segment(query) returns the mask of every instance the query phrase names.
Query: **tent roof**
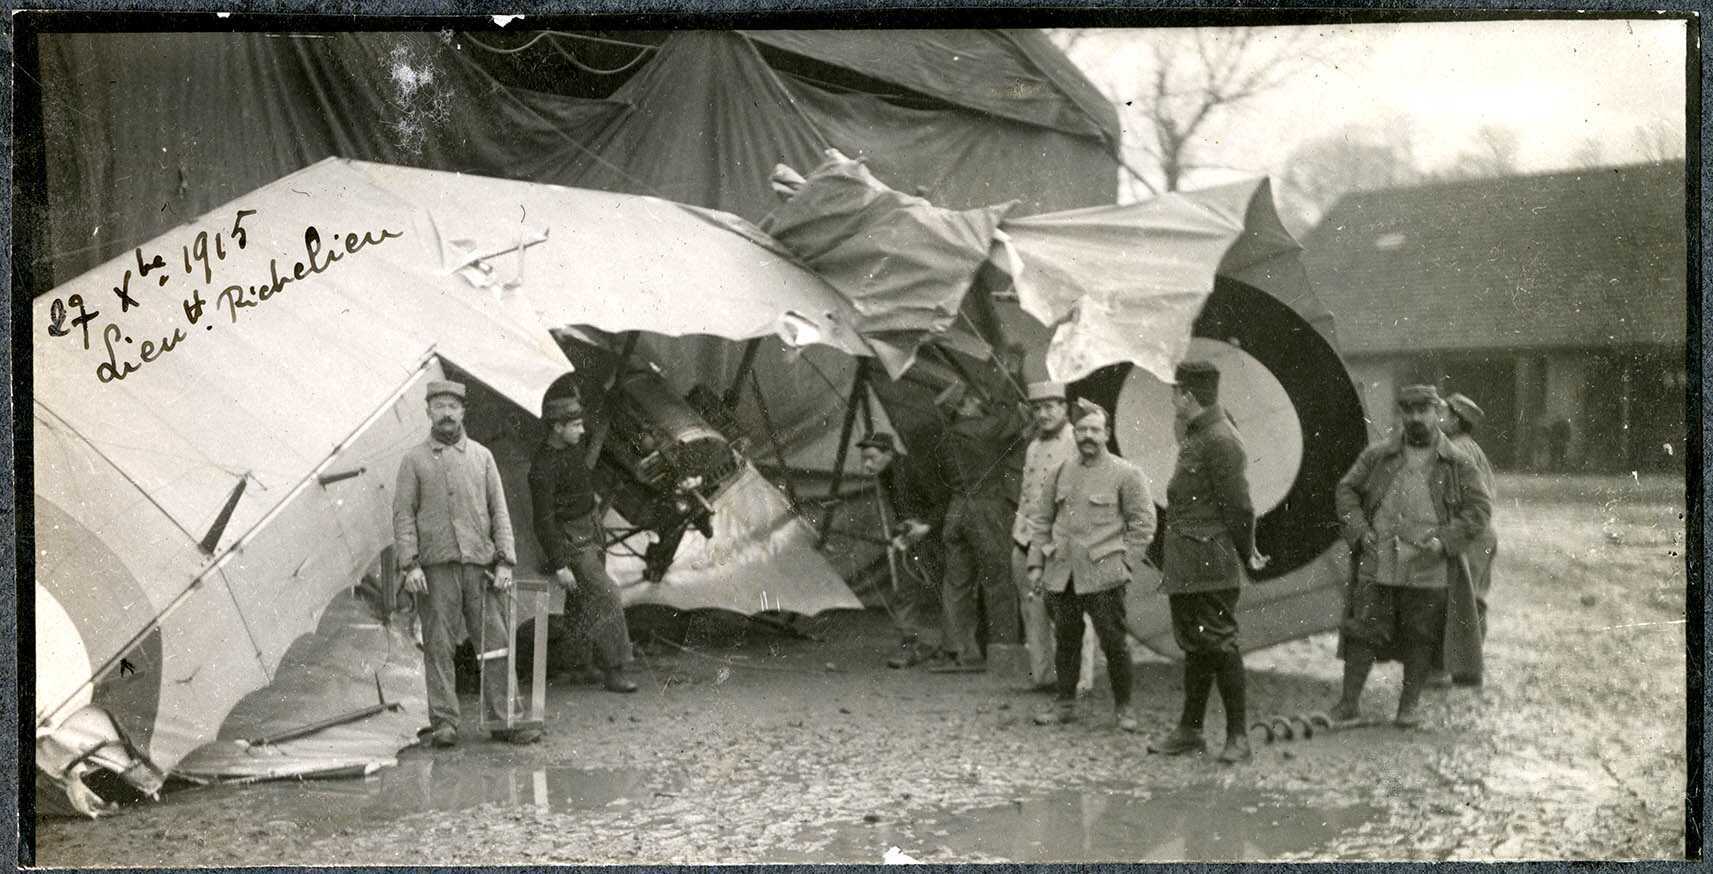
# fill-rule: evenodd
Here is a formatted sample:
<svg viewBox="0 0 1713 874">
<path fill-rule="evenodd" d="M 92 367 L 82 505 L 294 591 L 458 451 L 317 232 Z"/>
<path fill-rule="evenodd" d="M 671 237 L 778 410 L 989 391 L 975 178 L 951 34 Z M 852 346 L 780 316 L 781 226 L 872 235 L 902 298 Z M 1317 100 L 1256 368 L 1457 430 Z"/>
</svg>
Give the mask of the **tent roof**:
<svg viewBox="0 0 1713 874">
<path fill-rule="evenodd" d="M 1303 260 L 1323 298 L 1340 319 L 1347 353 L 1379 353 L 1400 350 L 1599 346 L 1627 343 L 1682 343 L 1687 325 L 1686 289 L 1685 180 L 1682 164 L 1649 164 L 1456 182 L 1356 193 L 1340 199 L 1306 239 Z"/>
<path fill-rule="evenodd" d="M 961 107 L 1082 136 L 1097 137 L 1116 145 L 1121 130 L 1115 109 L 1063 54 L 1037 30 L 750 30 L 744 35 L 768 46 L 857 72 Z"/>
</svg>

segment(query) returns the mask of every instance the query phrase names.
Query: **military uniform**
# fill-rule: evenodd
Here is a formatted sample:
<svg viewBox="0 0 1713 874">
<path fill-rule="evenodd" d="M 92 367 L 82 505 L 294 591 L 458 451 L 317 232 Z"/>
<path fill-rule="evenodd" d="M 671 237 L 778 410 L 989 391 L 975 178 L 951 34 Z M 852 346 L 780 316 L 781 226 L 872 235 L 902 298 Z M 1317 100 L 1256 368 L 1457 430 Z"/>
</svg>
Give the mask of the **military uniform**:
<svg viewBox="0 0 1713 874">
<path fill-rule="evenodd" d="M 504 622 L 507 593 L 497 590 L 490 582 L 494 569 L 515 567 L 516 553 L 513 531 L 497 464 L 490 450 L 461 432 L 450 442 L 436 434 L 406 451 L 400 463 L 394 495 L 393 518 L 396 557 L 402 571 L 422 570 L 428 590 L 415 599 L 422 631 L 429 716 L 437 742 L 456 742 L 460 714 L 453 663 L 453 652 L 462 639 L 486 640 L 489 650 L 478 654 L 488 719 L 499 722 L 509 714 L 506 646 L 510 633 Z M 436 379 L 426 387 L 429 399 L 446 394 L 464 400 L 464 385 Z"/>
<path fill-rule="evenodd" d="M 974 670 L 985 669 L 985 644 L 1016 644 L 1021 637 L 1018 595 L 1010 580 L 1008 533 L 1013 519 L 1016 494 L 1010 468 L 1017 448 L 1021 446 L 1022 421 L 1017 410 L 1005 406 L 978 416 L 957 418 L 946 430 L 937 452 L 939 472 L 950 498 L 942 529 L 946 569 L 941 591 L 946 622 L 947 648 L 957 653 L 957 665 Z M 954 407 L 962 398 L 962 391 L 943 393 L 939 405 Z"/>
<path fill-rule="evenodd" d="M 1032 541 L 1027 567 L 1040 571 L 1040 584 L 1054 619 L 1056 642 L 1057 699 L 1063 714 L 1073 705 L 1085 614 L 1091 621 L 1106 660 L 1114 702 L 1127 729 L 1134 730 L 1128 707 L 1132 691 L 1132 671 L 1126 638 L 1124 589 L 1141 563 L 1155 532 L 1156 511 L 1143 474 L 1132 463 L 1110 454 L 1103 446 L 1093 459 L 1081 456 L 1062 464 L 1031 510 Z"/>
<path fill-rule="evenodd" d="M 1467 576 L 1453 575 L 1448 596 L 1448 614 L 1445 638 L 1436 669 L 1449 674 L 1454 682 L 1463 685 L 1480 685 L 1484 672 L 1483 644 L 1487 627 L 1487 596 L 1491 586 L 1492 570 L 1497 550 L 1496 530 L 1490 517 L 1487 525 L 1463 553 L 1468 569 Z M 1485 414 L 1472 400 L 1461 394 L 1453 394 L 1446 402 L 1468 426 L 1449 437 L 1453 446 L 1467 454 L 1474 463 L 1491 502 L 1496 505 L 1498 499 L 1494 472 L 1488 457 L 1476 441 L 1472 432 L 1484 422 Z"/>
<path fill-rule="evenodd" d="M 1339 646 L 1345 660 L 1344 686 L 1336 716 L 1353 720 L 1369 669 L 1375 660 L 1398 656 L 1404 661 L 1405 675 L 1399 702 L 1399 723 L 1414 724 L 1416 703 L 1446 629 L 1447 593 L 1454 575 L 1468 575 L 1464 554 L 1487 528 L 1492 503 L 1475 462 L 1435 428 L 1424 445 L 1408 445 L 1401 435 L 1367 448 L 1337 485 L 1336 502 L 1343 533 L 1352 550 L 1352 570 Z M 1439 406 L 1438 392 L 1430 386 L 1410 386 L 1400 392 L 1400 407 Z"/>
<path fill-rule="evenodd" d="M 1177 369 L 1175 390 L 1195 397 L 1201 409 L 1184 423 L 1177 463 L 1168 487 L 1161 590 L 1167 594 L 1175 641 L 1184 653 L 1185 702 L 1178 729 L 1157 748 L 1172 755 L 1204 748 L 1201 733 L 1210 688 L 1217 684 L 1226 718 L 1226 747 L 1221 759 L 1230 762 L 1247 758 L 1246 679 L 1239 649 L 1236 610 L 1250 557 L 1254 552 L 1254 514 L 1247 481 L 1248 454 L 1242 439 L 1217 397 L 1219 370 L 1209 363 L 1187 362 Z M 1180 407 L 1179 421 L 1191 410 L 1195 407 Z"/>
<path fill-rule="evenodd" d="M 580 445 L 556 445 L 552 439 L 542 441 L 533 455 L 528 476 L 536 536 L 546 555 L 543 571 L 555 575 L 560 569 L 570 570 L 578 585 L 565 596 L 565 615 L 574 646 L 592 642 L 596 666 L 603 672 L 608 689 L 625 693 L 636 689 L 621 673 L 631 660 L 632 646 L 618 589 L 605 568 L 605 532 L 597 513 L 597 501 Z M 569 411 L 551 409 L 546 414 L 549 418 Z"/>
<path fill-rule="evenodd" d="M 1071 427 L 1067 423 L 1055 434 L 1038 434 L 1026 448 L 1017 510 L 1012 527 L 1012 574 L 1019 593 L 1025 640 L 1029 655 L 1031 681 L 1038 686 L 1053 683 L 1056 676 L 1055 666 L 1054 625 L 1044 598 L 1035 596 L 1027 576 L 1027 557 L 1032 535 L 1031 512 L 1043 492 L 1052 487 L 1052 479 L 1065 462 L 1074 462 L 1078 454 Z M 1095 637 L 1090 623 L 1086 629 L 1080 664 L 1078 689 L 1086 689 L 1091 685 L 1094 667 Z M 1062 401 L 1064 397 L 1063 385 L 1044 383 L 1030 386 L 1031 400 L 1041 400 L 1036 394 L 1043 392 Z"/>
<path fill-rule="evenodd" d="M 907 667 L 940 651 L 950 637 L 944 632 L 945 622 L 939 591 L 943 570 L 938 538 L 944 520 L 945 506 L 932 487 L 932 480 L 916 458 L 900 455 L 891 435 L 877 432 L 860 442 L 858 446 L 877 448 L 893 456 L 888 466 L 875 476 L 880 496 L 894 533 L 911 521 L 927 525 L 930 531 L 899 556 L 901 563 L 890 606 L 901 635 L 905 653 L 888 664 Z"/>
</svg>

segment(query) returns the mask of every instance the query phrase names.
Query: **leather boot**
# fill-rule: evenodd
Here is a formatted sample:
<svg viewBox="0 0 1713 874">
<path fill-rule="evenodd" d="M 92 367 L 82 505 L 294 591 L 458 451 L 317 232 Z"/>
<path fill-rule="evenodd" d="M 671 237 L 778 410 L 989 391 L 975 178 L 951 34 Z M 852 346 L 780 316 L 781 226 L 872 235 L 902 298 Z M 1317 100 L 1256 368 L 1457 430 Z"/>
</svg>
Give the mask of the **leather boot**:
<svg viewBox="0 0 1713 874">
<path fill-rule="evenodd" d="M 607 691 L 624 694 L 637 692 L 638 688 L 637 684 L 626 676 L 621 669 L 613 669 L 605 673 L 604 680 L 604 687 Z"/>
<path fill-rule="evenodd" d="M 1206 752 L 1206 742 L 1199 730 L 1194 730 L 1180 725 L 1164 738 L 1149 744 L 1148 752 L 1169 756 L 1178 756 L 1194 753 Z"/>
<path fill-rule="evenodd" d="M 1419 701 L 1431 668 L 1431 655 L 1427 647 L 1416 646 L 1406 653 L 1401 687 L 1395 724 L 1401 728 L 1417 728 L 1421 723 Z"/>
<path fill-rule="evenodd" d="M 1249 761 L 1253 757 L 1247 734 L 1243 732 L 1232 733 L 1228 731 L 1223 749 L 1218 758 L 1219 763 L 1230 765 Z"/>
<path fill-rule="evenodd" d="M 1249 761 L 1252 756 L 1247 735 L 1246 700 L 1246 680 L 1241 655 L 1236 652 L 1226 652 L 1220 657 L 1216 679 L 1226 717 L 1226 738 L 1224 747 L 1218 759 L 1222 764 L 1234 764 Z"/>
<path fill-rule="evenodd" d="M 1359 704 L 1362 692 L 1374 661 L 1374 652 L 1365 645 L 1346 641 L 1341 697 L 1330 716 L 1335 725 L 1353 723 L 1360 719 Z"/>
</svg>

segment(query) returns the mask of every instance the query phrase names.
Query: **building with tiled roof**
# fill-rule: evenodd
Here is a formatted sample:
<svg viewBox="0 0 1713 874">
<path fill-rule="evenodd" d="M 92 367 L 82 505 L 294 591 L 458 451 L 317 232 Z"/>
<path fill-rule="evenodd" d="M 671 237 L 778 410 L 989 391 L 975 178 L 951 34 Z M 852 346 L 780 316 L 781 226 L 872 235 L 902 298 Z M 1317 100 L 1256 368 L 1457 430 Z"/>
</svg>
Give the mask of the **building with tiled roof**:
<svg viewBox="0 0 1713 874">
<path fill-rule="evenodd" d="M 1480 440 L 1500 467 L 1647 469 L 1682 466 L 1688 308 L 1686 182 L 1682 163 L 1634 165 L 1454 182 L 1354 193 L 1339 200 L 1304 241 L 1304 261 L 1318 294 L 1337 319 L 1340 342 L 1372 416 L 1389 425 L 1394 390 L 1402 382 L 1424 381 L 1476 398 L 1489 416 Z"/>
</svg>

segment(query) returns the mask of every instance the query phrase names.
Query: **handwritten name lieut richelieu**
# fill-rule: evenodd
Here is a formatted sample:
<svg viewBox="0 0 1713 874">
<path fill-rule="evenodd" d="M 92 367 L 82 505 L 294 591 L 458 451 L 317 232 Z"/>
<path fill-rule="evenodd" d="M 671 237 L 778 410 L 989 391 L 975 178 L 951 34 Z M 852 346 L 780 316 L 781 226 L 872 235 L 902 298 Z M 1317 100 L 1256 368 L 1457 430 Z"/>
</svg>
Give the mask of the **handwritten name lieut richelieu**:
<svg viewBox="0 0 1713 874">
<path fill-rule="evenodd" d="M 282 274 L 281 257 L 270 258 L 268 280 L 259 284 L 231 283 L 212 293 L 216 267 L 226 259 L 228 240 L 240 250 L 247 248 L 250 231 L 244 224 L 259 212 L 240 208 L 235 213 L 229 230 L 209 235 L 207 230 L 199 231 L 193 241 L 179 248 L 184 273 L 210 289 L 216 309 L 227 312 L 230 323 L 236 323 L 242 310 L 261 305 L 282 292 L 289 284 L 327 271 L 346 257 L 403 236 L 403 231 L 385 229 L 330 235 L 326 244 L 315 226 L 305 226 L 302 235 L 305 259 L 291 262 L 289 270 Z M 96 324 L 106 359 L 96 364 L 96 376 L 102 384 L 121 380 L 177 348 L 187 338 L 183 327 L 174 327 L 169 335 L 135 341 L 115 318 L 144 305 L 145 293 L 131 291 L 132 280 L 156 279 L 158 287 L 166 287 L 175 274 L 158 251 L 146 256 L 141 246 L 135 250 L 136 269 L 127 268 L 118 284 L 112 287 L 113 302 L 100 304 L 110 310 L 105 325 L 99 323 L 101 312 L 77 293 L 51 301 L 49 335 L 62 338 L 80 330 L 84 350 L 91 349 L 91 323 Z M 203 323 L 207 305 L 203 287 L 197 287 L 179 301 L 186 325 L 212 331 L 214 322 Z M 121 352 L 136 347 L 135 360 Z"/>
</svg>

